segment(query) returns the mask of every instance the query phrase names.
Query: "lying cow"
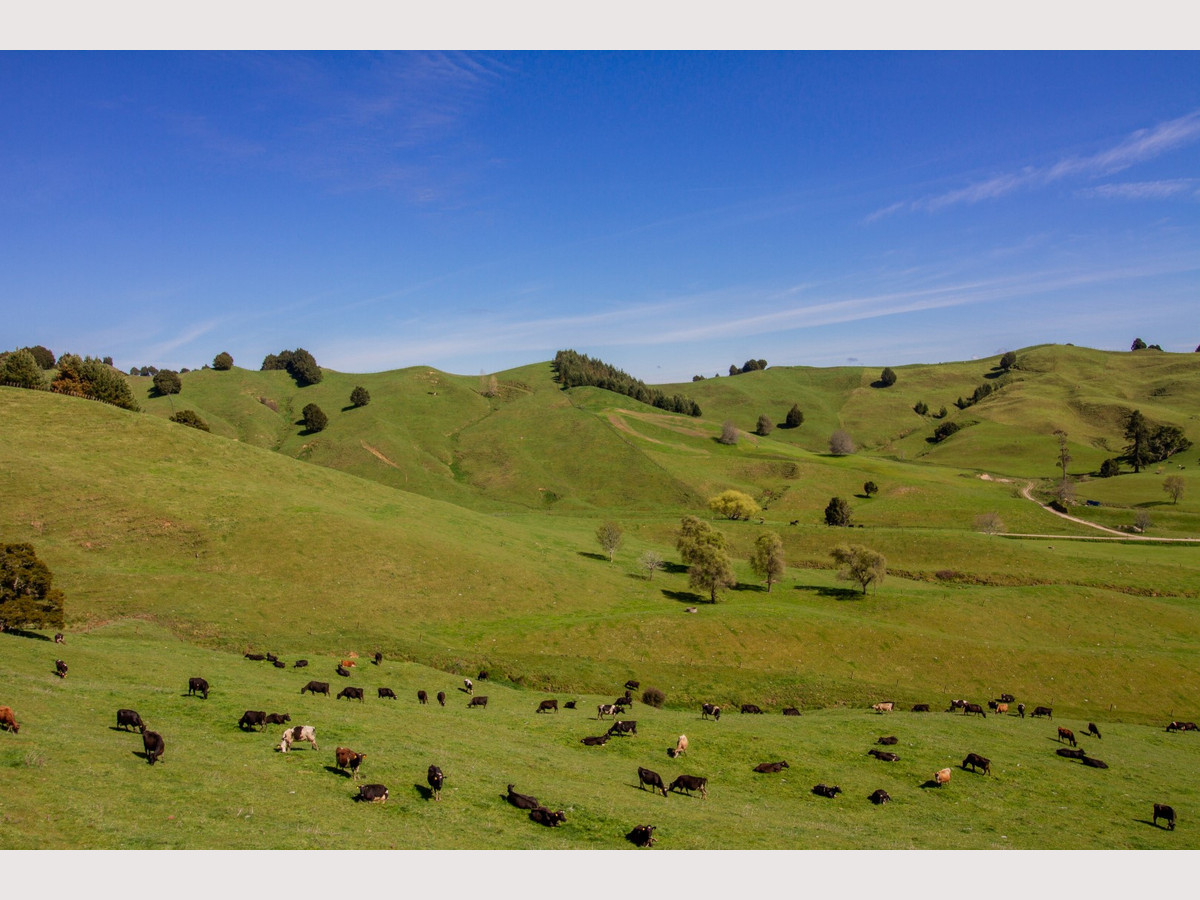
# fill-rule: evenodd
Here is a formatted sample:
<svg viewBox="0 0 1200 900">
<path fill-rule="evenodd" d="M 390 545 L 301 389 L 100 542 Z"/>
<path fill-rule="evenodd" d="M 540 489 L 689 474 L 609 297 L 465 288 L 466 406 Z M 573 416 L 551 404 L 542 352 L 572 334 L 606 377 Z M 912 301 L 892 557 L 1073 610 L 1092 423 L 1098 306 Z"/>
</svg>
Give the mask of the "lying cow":
<svg viewBox="0 0 1200 900">
<path fill-rule="evenodd" d="M 347 669 L 356 667 L 356 661 L 352 659 L 344 659 L 340 661 L 339 666 Z"/>
<path fill-rule="evenodd" d="M 265 661 L 267 657 L 263 654 L 249 653 L 244 654 L 244 658 L 249 660 L 256 661 Z"/>
<path fill-rule="evenodd" d="M 787 707 L 782 710 L 782 714 L 786 716 L 800 716 L 801 714 L 797 708 L 793 707 Z"/>
<path fill-rule="evenodd" d="M 552 827 L 556 827 L 560 824 L 566 821 L 565 815 L 562 810 L 552 811 L 540 806 L 529 811 L 529 818 L 533 821 L 545 826 Z"/>
<path fill-rule="evenodd" d="M 999 702 L 1010 703 L 1015 702 L 1015 697 L 1010 693 L 1002 693 L 999 698 Z"/>
<path fill-rule="evenodd" d="M 658 840 L 652 836 L 656 826 L 646 825 L 636 825 L 626 836 L 626 839 L 636 846 L 644 848 L 650 847 Z"/>
<path fill-rule="evenodd" d="M 542 700 L 536 710 L 537 713 L 550 712 L 552 711 L 556 713 L 558 712 L 558 703 L 557 699 L 551 699 L 547 700 Z"/>
<path fill-rule="evenodd" d="M 266 660 L 274 663 L 279 662 L 278 655 L 268 652 L 264 654 Z"/>
<path fill-rule="evenodd" d="M 204 678 L 198 677 L 189 677 L 188 694 L 193 695 L 199 693 L 203 699 L 207 699 L 209 688 L 208 682 Z"/>
<path fill-rule="evenodd" d="M 433 765 L 429 765 L 427 772 L 427 781 L 431 790 L 431 800 L 440 801 L 445 777 L 440 767 Z"/>
<path fill-rule="evenodd" d="M 601 746 L 607 743 L 609 739 L 609 735 L 607 734 L 597 736 L 589 736 L 581 739 L 581 743 L 588 746 Z"/>
<path fill-rule="evenodd" d="M 637 690 L 640 686 L 640 682 L 634 680 L 630 680 L 625 683 L 624 687 L 628 690 Z"/>
<path fill-rule="evenodd" d="M 827 786 L 823 783 L 819 783 L 813 787 L 811 792 L 816 795 L 832 799 L 836 797 L 837 794 L 842 792 L 840 786 Z"/>
<path fill-rule="evenodd" d="M 762 714 L 761 708 L 754 704 L 743 704 L 740 709 L 740 714 Z"/>
<path fill-rule="evenodd" d="M 1168 830 L 1174 830 L 1176 822 L 1176 814 L 1174 810 L 1171 806 L 1165 804 L 1153 803 L 1153 823 L 1157 828 L 1157 822 L 1160 817 L 1166 821 Z"/>
<path fill-rule="evenodd" d="M 702 718 L 706 719 L 711 716 L 714 720 L 719 720 L 721 711 L 721 706 L 709 703 L 702 704 Z"/>
<path fill-rule="evenodd" d="M 305 659 L 300 659 L 293 664 L 293 668 L 299 668 L 308 666 L 308 661 Z"/>
<path fill-rule="evenodd" d="M 876 743 L 885 746 L 896 745 L 898 742 L 898 737 L 894 736 L 884 736 L 877 739 Z"/>
<path fill-rule="evenodd" d="M 335 755 L 336 767 L 340 770 L 345 771 L 348 767 L 351 773 L 352 780 L 357 780 L 358 774 L 358 770 L 366 754 L 358 753 L 349 748 L 337 747 L 335 750 Z"/>
<path fill-rule="evenodd" d="M 777 773 L 791 766 L 785 761 L 778 761 L 776 762 L 767 762 L 761 763 L 755 766 L 753 771 L 760 773 Z"/>
<path fill-rule="evenodd" d="M 530 810 L 538 807 L 541 805 L 534 796 L 524 795 L 514 791 L 514 785 L 510 783 L 507 787 L 507 794 L 505 798 L 507 802 L 517 808 Z"/>
<path fill-rule="evenodd" d="M 299 692 L 303 695 L 306 691 L 315 694 L 320 693 L 329 696 L 330 688 L 329 682 L 309 681 Z"/>
<path fill-rule="evenodd" d="M 165 747 L 165 743 L 161 735 L 152 731 L 142 731 L 145 755 L 149 764 L 153 766 L 155 762 L 163 757 Z"/>
<path fill-rule="evenodd" d="M 700 792 L 702 799 L 706 799 L 706 794 L 707 778 L 705 777 L 690 775 L 681 775 L 673 780 L 668 790 L 673 791 L 682 790 L 691 797 L 691 791 L 696 790 Z"/>
<path fill-rule="evenodd" d="M 922 704 L 916 704 L 913 706 L 911 711 L 915 713 L 926 713 L 930 712 L 930 708 L 929 704 L 920 703 Z"/>
<path fill-rule="evenodd" d="M 1056 754 L 1062 757 L 1071 759 L 1082 760 L 1086 755 L 1085 750 L 1082 748 L 1073 749 L 1064 747 L 1056 749 Z"/>
<path fill-rule="evenodd" d="M 892 762 L 899 761 L 899 757 L 895 752 L 884 751 L 876 749 L 868 750 L 868 755 L 872 755 L 877 759 L 881 761 Z"/>
<path fill-rule="evenodd" d="M 873 804 L 878 805 L 891 801 L 890 795 L 884 789 L 878 789 L 868 796 L 868 798 Z"/>
<path fill-rule="evenodd" d="M 0 728 L 11 730 L 14 734 L 19 733 L 20 727 L 15 718 L 13 710 L 7 706 L 0 706 Z M 117 724 L 121 724 L 119 720 Z"/>
<path fill-rule="evenodd" d="M 131 728 L 136 728 L 140 733 L 144 733 L 146 728 L 140 716 L 136 711 L 129 709 L 117 709 L 117 727 L 127 731 Z M 2 718 L 2 709 L 0 709 L 0 718 Z"/>
<path fill-rule="evenodd" d="M 357 699 L 361 702 L 364 702 L 364 690 L 360 687 L 354 687 L 348 686 L 340 691 L 337 695 L 335 699 L 340 699 L 344 697 L 348 699 Z"/>
<path fill-rule="evenodd" d="M 311 743 L 313 750 L 317 750 L 318 746 L 315 736 L 315 727 L 308 725 L 304 725 L 285 729 L 282 734 L 279 750 L 285 753 L 289 752 L 293 743 L 307 741 Z"/>
<path fill-rule="evenodd" d="M 643 786 L 650 785 L 652 794 L 657 789 L 661 791 L 663 796 L 667 797 L 667 790 L 661 777 L 657 772 L 638 766 L 639 789 L 645 788 Z"/>
<path fill-rule="evenodd" d="M 349 677 L 350 673 L 348 669 L 344 667 L 339 664 L 335 668 L 336 674 L 343 677 Z"/>
<path fill-rule="evenodd" d="M 1085 756 L 1083 756 L 1080 761 L 1086 766 L 1102 769 L 1106 769 L 1110 767 L 1104 762 L 1098 759 Z"/>
<path fill-rule="evenodd" d="M 1194 722 L 1185 722 L 1173 721 L 1166 727 L 1166 731 L 1170 732 L 1175 731 L 1195 731 L 1198 727 Z"/>
<path fill-rule="evenodd" d="M 260 711 L 246 710 L 238 722 L 238 726 L 244 730 L 249 730 L 258 727 L 260 731 L 265 730 L 265 723 L 266 715 L 265 711 Z"/>
<path fill-rule="evenodd" d="M 475 696 L 468 702 L 468 708 L 483 708 L 487 706 L 488 700 L 488 696 Z"/>
<path fill-rule="evenodd" d="M 975 753 L 971 752 L 964 759 L 960 767 L 965 770 L 969 764 L 974 772 L 982 770 L 985 775 L 990 774 L 990 760 Z"/>
<path fill-rule="evenodd" d="M 359 786 L 359 792 L 355 799 L 356 801 L 377 802 L 385 805 L 389 795 L 387 787 L 381 784 L 367 784 Z"/>
<path fill-rule="evenodd" d="M 265 720 L 265 724 L 284 724 L 290 721 L 290 714 L 285 713 L 281 714 L 277 713 L 272 713 L 267 715 Z"/>
</svg>

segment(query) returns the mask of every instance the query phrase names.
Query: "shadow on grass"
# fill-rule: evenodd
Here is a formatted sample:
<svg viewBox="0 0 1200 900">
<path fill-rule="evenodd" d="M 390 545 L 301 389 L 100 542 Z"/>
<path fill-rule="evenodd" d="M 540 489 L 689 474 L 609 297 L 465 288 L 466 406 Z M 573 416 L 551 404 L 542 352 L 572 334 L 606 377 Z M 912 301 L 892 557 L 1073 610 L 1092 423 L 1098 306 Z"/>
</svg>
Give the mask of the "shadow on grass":
<svg viewBox="0 0 1200 900">
<path fill-rule="evenodd" d="M 939 788 L 940 786 L 938 782 L 934 779 L 929 779 L 919 786 L 923 789 Z"/>
<path fill-rule="evenodd" d="M 327 765 L 324 767 L 327 772 L 344 777 L 353 778 L 352 774 L 350 771 L 336 767 L 336 766 Z"/>
<path fill-rule="evenodd" d="M 692 592 L 663 589 L 661 593 L 667 598 L 690 605 L 695 605 L 700 603 L 711 604 L 711 599 Z"/>
<path fill-rule="evenodd" d="M 662 571 L 671 574 L 686 574 L 689 567 L 683 563 L 663 562 Z"/>
<path fill-rule="evenodd" d="M 1141 819 L 1134 819 L 1135 822 L 1156 828 L 1156 829 L 1166 831 L 1171 831 L 1172 829 L 1165 825 L 1160 825 L 1151 820 Z"/>
<path fill-rule="evenodd" d="M 578 551 L 578 555 L 587 558 L 607 562 L 609 562 L 609 558 L 605 554 L 585 551 Z"/>
<path fill-rule="evenodd" d="M 7 626 L 2 633 L 24 638 L 40 640 L 50 642 L 51 638 L 45 635 L 15 627 Z"/>
<path fill-rule="evenodd" d="M 813 585 L 795 585 L 794 590 L 808 591 L 816 593 L 820 597 L 830 598 L 841 601 L 857 601 L 863 599 L 865 595 L 856 589 Z"/>
<path fill-rule="evenodd" d="M 737 592 L 767 592 L 767 589 L 762 585 L 742 583 L 739 582 L 728 589 Z"/>
<path fill-rule="evenodd" d="M 423 800 L 430 801 L 433 799 L 433 789 L 425 785 L 415 783 L 413 787 Z"/>
</svg>

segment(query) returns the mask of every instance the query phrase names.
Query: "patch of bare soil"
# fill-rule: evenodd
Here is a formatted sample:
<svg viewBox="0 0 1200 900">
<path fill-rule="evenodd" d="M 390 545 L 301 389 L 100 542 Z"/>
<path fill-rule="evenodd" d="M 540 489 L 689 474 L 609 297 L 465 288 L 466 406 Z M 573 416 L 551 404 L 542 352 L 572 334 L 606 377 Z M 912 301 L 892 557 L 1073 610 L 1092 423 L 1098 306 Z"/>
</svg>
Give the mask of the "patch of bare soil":
<svg viewBox="0 0 1200 900">
<path fill-rule="evenodd" d="M 364 441 L 359 441 L 362 448 L 366 450 L 382 462 L 394 468 L 400 469 L 400 467 L 388 458 L 378 449 L 368 444 Z"/>
</svg>

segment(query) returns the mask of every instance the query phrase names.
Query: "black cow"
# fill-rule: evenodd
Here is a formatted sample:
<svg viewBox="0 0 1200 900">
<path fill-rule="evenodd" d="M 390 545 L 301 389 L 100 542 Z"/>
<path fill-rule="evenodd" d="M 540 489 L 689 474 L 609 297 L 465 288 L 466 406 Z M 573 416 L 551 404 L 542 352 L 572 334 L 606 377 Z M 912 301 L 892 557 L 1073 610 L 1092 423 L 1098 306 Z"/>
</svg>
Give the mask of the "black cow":
<svg viewBox="0 0 1200 900">
<path fill-rule="evenodd" d="M 609 739 L 609 735 L 607 734 L 597 736 L 591 736 L 582 738 L 581 743 L 590 746 L 601 746 L 607 743 Z"/>
<path fill-rule="evenodd" d="M 1085 758 L 1086 754 L 1083 748 L 1072 749 L 1064 747 L 1056 749 L 1056 754 L 1062 757 L 1067 758 L 1081 760 Z"/>
<path fill-rule="evenodd" d="M 290 714 L 284 713 L 285 714 L 271 713 L 273 714 L 268 714 L 265 720 L 265 724 L 285 724 L 290 721 Z"/>
<path fill-rule="evenodd" d="M 964 715 L 973 713 L 986 718 L 986 713 L 979 704 L 971 703 L 967 703 L 964 709 Z"/>
<path fill-rule="evenodd" d="M 827 786 L 823 783 L 819 783 L 812 788 L 812 793 L 814 794 L 832 799 L 838 794 L 842 792 L 839 786 Z"/>
<path fill-rule="evenodd" d="M 487 706 L 488 700 L 488 696 L 475 696 L 468 702 L 468 708 L 483 708 Z"/>
<path fill-rule="evenodd" d="M 335 670 L 338 675 L 344 677 L 349 677 L 350 673 L 348 669 L 344 668 L 340 663 L 336 666 Z"/>
<path fill-rule="evenodd" d="M 971 752 L 964 759 L 960 767 L 965 770 L 969 764 L 973 772 L 982 770 L 985 775 L 990 774 L 990 760 L 975 753 Z"/>
<path fill-rule="evenodd" d="M 293 668 L 307 667 L 308 663 L 307 659 L 300 659 L 293 664 Z"/>
<path fill-rule="evenodd" d="M 319 693 L 328 696 L 330 688 L 329 682 L 311 681 L 301 689 L 300 693 L 303 695 L 306 691 L 316 694 Z"/>
<path fill-rule="evenodd" d="M 264 654 L 247 653 L 244 654 L 244 658 L 249 660 L 256 661 L 265 661 L 266 657 Z"/>
<path fill-rule="evenodd" d="M 204 678 L 196 677 L 191 677 L 189 680 L 188 694 L 193 695 L 197 693 L 201 694 L 203 699 L 207 699 L 209 688 L 208 682 Z"/>
<path fill-rule="evenodd" d="M 895 752 L 884 751 L 876 749 L 868 750 L 868 755 L 871 755 L 881 761 L 894 762 L 899 761 L 899 757 Z"/>
<path fill-rule="evenodd" d="M 639 788 L 640 789 L 649 784 L 652 794 L 656 788 L 661 791 L 663 796 L 667 797 L 667 790 L 661 777 L 657 772 L 638 766 Z"/>
<path fill-rule="evenodd" d="M 915 704 L 912 708 L 911 712 L 930 712 L 930 708 L 929 704 Z"/>
<path fill-rule="evenodd" d="M 628 680 L 624 686 L 627 691 L 636 690 L 640 687 L 640 683 L 635 680 Z"/>
<path fill-rule="evenodd" d="M 715 721 L 720 719 L 721 706 L 712 704 L 706 703 L 702 705 L 702 718 L 708 718 L 710 715 Z"/>
<path fill-rule="evenodd" d="M 278 660 L 273 661 L 273 666 L 276 668 L 282 669 L 286 668 L 286 662 Z"/>
<path fill-rule="evenodd" d="M 354 798 L 358 801 L 377 802 L 385 804 L 389 795 L 387 787 L 381 784 L 367 784 L 359 786 L 359 794 Z"/>
<path fill-rule="evenodd" d="M 1026 707 L 1024 703 L 1019 703 L 1017 706 L 1018 713 L 1021 718 L 1025 718 L 1025 713 Z"/>
<path fill-rule="evenodd" d="M 266 715 L 265 711 L 260 711 L 246 710 L 239 721 L 238 726 L 244 730 L 248 730 L 258 726 L 260 731 L 265 730 L 266 719 Z"/>
<path fill-rule="evenodd" d="M 890 795 L 884 789 L 878 789 L 868 796 L 868 798 L 873 804 L 878 805 L 891 801 Z"/>
<path fill-rule="evenodd" d="M 1173 721 L 1166 727 L 1166 731 L 1170 732 L 1175 731 L 1195 731 L 1198 727 L 1194 722 L 1185 722 Z"/>
<path fill-rule="evenodd" d="M 1015 702 L 1015 696 L 1009 693 L 1002 693 L 999 698 L 999 701 L 1009 703 Z"/>
<path fill-rule="evenodd" d="M 762 714 L 762 710 L 755 704 L 743 704 L 740 709 L 740 714 Z"/>
<path fill-rule="evenodd" d="M 636 825 L 626 836 L 627 840 L 639 847 L 649 847 L 658 840 L 652 836 L 656 826 L 646 825 Z"/>
<path fill-rule="evenodd" d="M 564 708 L 567 709 L 572 709 L 572 710 L 577 708 L 577 701 L 573 700 L 564 702 Z"/>
<path fill-rule="evenodd" d="M 431 790 L 431 798 L 436 801 L 440 801 L 441 797 L 441 793 L 445 777 L 440 767 L 433 765 L 429 765 L 427 772 L 427 780 Z"/>
<path fill-rule="evenodd" d="M 782 710 L 782 714 L 786 716 L 800 716 L 801 714 L 797 708 L 793 707 L 787 707 Z"/>
<path fill-rule="evenodd" d="M 128 709 L 117 709 L 117 726 L 125 730 L 129 730 L 129 728 L 137 728 L 141 734 L 145 732 L 145 726 L 140 716 L 136 711 Z"/>
<path fill-rule="evenodd" d="M 397 698 L 393 690 L 389 687 L 379 687 L 377 690 L 378 698 L 380 699 L 389 698 L 395 700 Z"/>
<path fill-rule="evenodd" d="M 143 738 L 145 754 L 149 764 L 152 765 L 163 756 L 165 748 L 165 744 L 161 735 L 152 731 L 144 731 L 142 734 Z"/>
<path fill-rule="evenodd" d="M 535 712 L 539 713 L 552 711 L 556 713 L 558 712 L 558 706 L 557 699 L 542 700 Z"/>
<path fill-rule="evenodd" d="M 1052 708 L 1041 706 L 1036 706 L 1032 713 L 1032 717 L 1039 717 L 1044 716 L 1052 719 Z"/>
<path fill-rule="evenodd" d="M 419 704 L 424 705 L 427 703 L 427 694 L 425 690 L 418 690 L 417 697 Z"/>
<path fill-rule="evenodd" d="M 275 663 L 279 661 L 278 656 L 269 652 L 265 654 L 265 659 L 270 662 Z"/>
<path fill-rule="evenodd" d="M 894 736 L 879 737 L 876 742 L 877 744 L 886 746 L 895 745 L 898 743 L 898 738 Z"/>
<path fill-rule="evenodd" d="M 376 666 L 380 665 L 382 661 L 383 656 L 381 652 L 376 652 L 373 657 L 373 661 Z"/>
<path fill-rule="evenodd" d="M 681 789 L 690 796 L 692 790 L 697 790 L 700 792 L 702 799 L 706 799 L 706 792 L 707 778 L 705 777 L 690 775 L 680 775 L 672 781 L 668 789 L 671 791 L 676 791 Z"/>
<path fill-rule="evenodd" d="M 1109 768 L 1107 764 L 1099 759 L 1084 756 L 1080 759 L 1083 765 L 1095 768 L 1104 769 Z"/>
<path fill-rule="evenodd" d="M 1159 818 L 1166 819 L 1168 830 L 1174 830 L 1176 822 L 1176 813 L 1172 807 L 1164 804 L 1153 803 L 1153 823 L 1156 827 Z"/>
<path fill-rule="evenodd" d="M 340 691 L 336 696 L 336 700 L 344 697 L 348 699 L 357 699 L 362 703 L 364 700 L 364 692 L 362 687 L 354 687 L 348 686 Z"/>
<path fill-rule="evenodd" d="M 507 786 L 507 795 L 505 799 L 512 805 L 520 809 L 533 809 L 537 808 L 541 805 L 534 796 L 519 794 L 513 790 L 514 786 L 512 783 Z"/>
<path fill-rule="evenodd" d="M 437 699 L 440 706 L 445 706 L 446 699 L 446 695 L 444 691 L 439 691 L 437 695 Z"/>
<path fill-rule="evenodd" d="M 529 818 L 533 821 L 539 824 L 550 827 L 556 827 L 560 824 L 566 821 L 565 815 L 562 810 L 552 811 L 540 806 L 529 811 Z"/>
<path fill-rule="evenodd" d="M 789 764 L 785 761 L 780 761 L 776 762 L 766 762 L 758 764 L 754 767 L 754 771 L 760 773 L 777 773 L 781 771 L 785 768 L 790 768 Z"/>
<path fill-rule="evenodd" d="M 996 711 L 998 706 L 1001 701 L 995 700 L 988 700 L 987 703 L 988 708 L 994 712 Z"/>
<path fill-rule="evenodd" d="M 618 719 L 609 729 L 608 734 L 615 734 L 621 736 L 632 734 L 637 735 L 637 724 L 636 720 L 623 721 Z"/>
<path fill-rule="evenodd" d="M 1102 739 L 1100 732 L 1098 728 L 1094 722 L 1089 722 L 1088 725 L 1087 733 L 1097 738 L 1098 739 Z"/>
<path fill-rule="evenodd" d="M 55 662 L 56 675 L 65 679 L 68 672 L 68 667 L 64 660 L 58 659 Z"/>
</svg>

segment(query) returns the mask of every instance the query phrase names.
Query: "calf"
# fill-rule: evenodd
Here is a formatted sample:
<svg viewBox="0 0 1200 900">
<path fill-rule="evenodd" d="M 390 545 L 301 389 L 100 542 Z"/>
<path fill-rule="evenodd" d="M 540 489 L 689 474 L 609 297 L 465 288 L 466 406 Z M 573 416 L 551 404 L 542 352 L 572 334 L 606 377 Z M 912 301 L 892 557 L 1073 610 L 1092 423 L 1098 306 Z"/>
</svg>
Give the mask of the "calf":
<svg viewBox="0 0 1200 900">
<path fill-rule="evenodd" d="M 842 792 L 839 786 L 827 786 L 823 783 L 819 783 L 813 787 L 811 792 L 816 795 L 832 799 L 838 794 Z"/>
<path fill-rule="evenodd" d="M 541 805 L 534 796 L 519 794 L 513 790 L 514 786 L 512 783 L 507 786 L 507 795 L 505 799 L 512 805 L 520 809 L 532 809 L 537 808 Z"/>
<path fill-rule="evenodd" d="M 615 734 L 621 736 L 632 734 L 637 735 L 637 723 L 634 719 L 629 721 L 617 720 L 610 728 L 608 734 Z"/>
<path fill-rule="evenodd" d="M 891 801 L 890 795 L 884 789 L 878 789 L 868 796 L 868 798 L 873 804 L 878 805 Z"/>
<path fill-rule="evenodd" d="M 542 700 L 536 710 L 537 713 L 548 712 L 552 711 L 556 713 L 558 712 L 558 704 L 557 699 Z"/>
<path fill-rule="evenodd" d="M 440 801 L 441 797 L 441 793 L 445 777 L 441 769 L 435 765 L 429 765 L 427 772 L 427 781 L 431 790 L 431 798 L 436 801 Z"/>
<path fill-rule="evenodd" d="M 440 706 L 444 707 L 446 700 L 446 695 L 444 691 L 439 691 L 437 694 L 437 699 Z"/>
<path fill-rule="evenodd" d="M 895 745 L 898 743 L 898 738 L 894 736 L 879 737 L 876 742 L 877 744 L 886 746 Z"/>
<path fill-rule="evenodd" d="M 1098 739 L 1102 739 L 1100 732 L 1098 728 L 1094 722 L 1089 722 L 1087 731 L 1089 735 L 1096 737 Z"/>
<path fill-rule="evenodd" d="M 337 695 L 335 699 L 340 699 L 344 697 L 348 699 L 357 699 L 361 702 L 364 702 L 364 688 L 348 686 L 340 691 Z"/>
<path fill-rule="evenodd" d="M 189 680 L 188 694 L 193 695 L 199 693 L 203 699 L 207 699 L 209 688 L 209 684 L 204 678 L 198 677 L 191 677 Z"/>
<path fill-rule="evenodd" d="M 427 703 L 427 694 L 425 690 L 418 690 L 417 697 L 419 704 L 424 705 Z"/>
<path fill-rule="evenodd" d="M 1174 830 L 1176 822 L 1176 814 L 1172 807 L 1164 804 L 1153 803 L 1153 823 L 1157 828 L 1157 822 L 1159 818 L 1166 819 L 1168 830 Z"/>
<path fill-rule="evenodd" d="M 284 724 L 290 721 L 290 714 L 284 713 L 285 714 L 271 713 L 273 714 L 268 714 L 265 720 L 265 724 Z"/>
<path fill-rule="evenodd" d="M 473 682 L 468 678 L 464 678 L 464 688 L 468 695 L 473 695 Z"/>
<path fill-rule="evenodd" d="M 348 767 L 351 772 L 352 780 L 357 780 L 358 774 L 358 770 L 366 754 L 357 753 L 350 748 L 338 747 L 335 750 L 336 768 L 345 771 Z"/>
<path fill-rule="evenodd" d="M 797 708 L 793 707 L 787 707 L 782 710 L 782 714 L 786 716 L 800 716 L 801 714 Z"/>
<path fill-rule="evenodd" d="M 339 664 L 335 669 L 336 673 L 340 676 L 345 677 L 349 677 L 350 673 L 347 669 Z"/>
<path fill-rule="evenodd" d="M 1063 747 L 1056 750 L 1056 754 L 1062 757 L 1081 760 L 1085 757 L 1086 753 L 1082 748 L 1072 749 Z"/>
<path fill-rule="evenodd" d="M 915 713 L 920 712 L 925 713 L 930 712 L 930 708 L 928 704 L 915 704 L 911 711 Z"/>
<path fill-rule="evenodd" d="M 779 761 L 777 762 L 766 762 L 758 764 L 754 767 L 754 771 L 758 773 L 777 773 L 791 766 L 785 761 Z"/>
<path fill-rule="evenodd" d="M 140 733 L 145 733 L 145 726 L 140 716 L 136 711 L 128 709 L 117 709 L 117 726 L 127 731 L 131 728 L 137 728 Z M 0 719 L 2 719 L 2 710 L 0 710 Z"/>
<path fill-rule="evenodd" d="M 54 635 L 54 643 L 61 644 L 65 643 L 65 639 L 64 634 L 60 632 Z"/>
<path fill-rule="evenodd" d="M 899 757 L 895 752 L 884 751 L 876 749 L 868 750 L 868 755 L 871 755 L 881 761 L 894 762 L 899 761 Z"/>
<path fill-rule="evenodd" d="M 1065 740 L 1070 743 L 1072 747 L 1078 746 L 1073 732 L 1069 729 L 1062 727 L 1057 727 L 1059 743 Z"/>
<path fill-rule="evenodd" d="M 986 718 L 986 713 L 979 704 L 971 703 L 967 703 L 964 709 L 964 716 L 967 714 L 976 714 Z"/>
<path fill-rule="evenodd" d="M 319 748 L 315 737 L 315 728 L 312 726 L 304 725 L 285 729 L 282 734 L 279 750 L 284 753 L 289 752 L 293 743 L 303 741 L 309 741 L 315 751 Z"/>
<path fill-rule="evenodd" d="M 315 694 L 320 693 L 329 696 L 330 685 L 326 682 L 314 681 L 310 681 L 299 691 L 302 695 L 307 691 Z"/>
<path fill-rule="evenodd" d="M 999 702 L 996 707 L 996 713 L 1000 715 L 1006 715 L 1009 710 L 1009 704 L 1006 702 Z"/>
<path fill-rule="evenodd" d="M 933 780 L 936 786 L 940 787 L 949 782 L 951 778 L 951 774 L 952 770 L 949 768 L 944 768 L 934 773 Z"/>
<path fill-rule="evenodd" d="M 982 770 L 985 775 L 990 774 L 990 760 L 977 754 L 972 752 L 965 757 L 961 765 L 964 770 L 970 765 L 973 772 Z"/>
<path fill-rule="evenodd" d="M 258 711 L 246 710 L 238 722 L 238 726 L 244 730 L 248 730 L 258 726 L 260 731 L 265 730 L 265 723 L 266 715 L 265 711 Z"/>
<path fill-rule="evenodd" d="M 743 704 L 740 709 L 740 714 L 762 714 L 762 710 L 755 704 Z"/>
<path fill-rule="evenodd" d="M 702 799 L 706 799 L 706 794 L 707 778 L 705 777 L 690 775 L 681 775 L 674 779 L 668 789 L 672 791 L 682 790 L 691 797 L 691 791 L 696 790 L 700 792 Z"/>
<path fill-rule="evenodd" d="M 488 696 L 475 696 L 468 702 L 468 708 L 483 708 L 487 706 L 488 700 Z"/>
<path fill-rule="evenodd" d="M 1041 706 L 1036 706 L 1032 713 L 1032 717 L 1039 717 L 1044 716 L 1052 719 L 1052 708 Z"/>
<path fill-rule="evenodd" d="M 894 710 L 894 701 L 886 701 L 873 704 L 872 709 L 877 713 L 881 713 L 890 712 Z"/>
<path fill-rule="evenodd" d="M 64 660 L 59 659 L 55 661 L 56 675 L 65 679 L 68 671 L 68 667 Z"/>
<path fill-rule="evenodd" d="M 609 739 L 609 735 L 607 734 L 597 736 L 589 736 L 581 739 L 581 743 L 582 743 L 588 746 L 601 746 L 607 743 Z"/>
<path fill-rule="evenodd" d="M 148 763 L 152 766 L 158 759 L 162 758 L 165 748 L 165 744 L 161 735 L 155 732 L 149 731 L 142 731 L 145 753 Z"/>
<path fill-rule="evenodd" d="M 308 666 L 308 661 L 305 659 L 300 659 L 293 664 L 293 668 L 299 668 Z"/>
<path fill-rule="evenodd" d="M 347 669 L 356 667 L 356 661 L 352 659 L 344 659 L 340 661 L 339 666 Z"/>
<path fill-rule="evenodd" d="M 385 805 L 389 795 L 387 787 L 381 784 L 366 784 L 359 786 L 359 794 L 355 797 L 355 801 L 377 802 Z"/>
<path fill-rule="evenodd" d="M 1110 767 L 1104 762 L 1098 759 L 1085 756 L 1083 756 L 1080 761 L 1086 766 L 1102 769 L 1106 769 Z"/>
<path fill-rule="evenodd" d="M 652 836 L 656 826 L 646 825 L 636 825 L 626 836 L 627 840 L 639 847 L 646 848 L 651 846 L 658 840 Z"/>
<path fill-rule="evenodd" d="M 566 821 L 565 815 L 562 810 L 552 811 L 540 806 L 529 811 L 529 818 L 533 821 L 539 824 L 550 827 L 556 827 L 560 824 Z"/>
<path fill-rule="evenodd" d="M 389 698 L 395 700 L 397 699 L 396 695 L 391 687 L 381 687 L 377 688 L 378 699 Z"/>
<path fill-rule="evenodd" d="M 720 717 L 721 707 L 713 704 L 706 703 L 702 705 L 702 718 L 706 719 L 711 716 L 714 720 L 719 720 Z"/>
<path fill-rule="evenodd" d="M 14 734 L 19 733 L 20 727 L 16 721 L 15 716 L 11 707 L 5 706 L 0 706 L 0 728 L 11 730 Z M 117 724 L 121 724 L 119 720 Z"/>
<path fill-rule="evenodd" d="M 667 797 L 667 790 L 660 775 L 654 771 L 638 766 L 639 790 L 650 784 L 652 794 L 656 788 L 661 791 L 663 796 Z"/>
</svg>

